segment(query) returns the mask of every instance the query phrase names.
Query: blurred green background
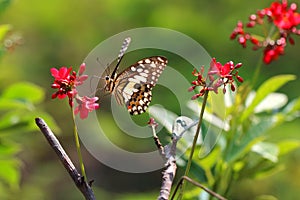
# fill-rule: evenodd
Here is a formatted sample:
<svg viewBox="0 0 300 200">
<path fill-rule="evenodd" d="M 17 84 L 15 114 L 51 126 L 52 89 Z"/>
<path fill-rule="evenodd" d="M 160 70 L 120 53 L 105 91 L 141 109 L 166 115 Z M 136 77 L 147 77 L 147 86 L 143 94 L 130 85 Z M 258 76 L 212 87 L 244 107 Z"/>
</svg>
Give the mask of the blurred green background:
<svg viewBox="0 0 300 200">
<path fill-rule="evenodd" d="M 50 87 L 53 80 L 49 71 L 51 67 L 71 66 L 75 68 L 80 65 L 90 51 L 102 41 L 111 36 L 125 30 L 140 27 L 154 26 L 168 28 L 184 33 L 199 42 L 210 54 L 222 63 L 232 60 L 236 62 L 242 62 L 244 67 L 239 73 L 246 80 L 251 77 L 259 58 L 259 52 L 254 52 L 250 48 L 244 49 L 235 41 L 230 41 L 229 37 L 238 20 L 246 21 L 249 15 L 262 8 L 269 6 L 272 1 L 220 0 L 211 1 L 207 0 L 166 1 L 148 0 L 141 1 L 137 0 L 105 1 L 96 0 L 76 1 L 65 0 L 39 1 L 28 0 L 26 1 L 14 0 L 0 18 L 1 23 L 13 25 L 14 31 L 23 36 L 23 44 L 10 53 L 5 55 L 0 64 L 0 91 L 4 89 L 10 84 L 20 81 L 27 81 L 37 84 L 46 90 L 46 101 L 40 106 L 52 115 L 61 129 L 59 138 L 69 154 L 76 161 L 76 151 L 73 139 L 71 117 L 67 103 L 50 99 L 53 91 Z M 84 199 L 79 192 L 61 164 L 40 133 L 37 131 L 24 134 L 19 132 L 13 136 L 14 140 L 22 145 L 22 150 L 18 156 L 22 161 L 21 167 L 22 175 L 20 188 L 12 193 L 10 199 Z M 93 158 L 88 152 L 84 151 L 84 159 L 86 163 L 86 169 L 89 177 L 95 180 L 94 187 L 97 199 L 155 199 L 158 194 L 161 181 L 161 171 L 143 174 L 130 174 L 119 172 L 103 165 Z M 236 186 L 233 199 L 250 199 L 259 194 L 271 194 L 276 196 L 280 199 L 294 199 L 300 195 L 300 149 L 289 155 L 285 160 L 286 168 L 282 171 L 267 179 L 255 181 L 248 179 Z M 294 37 L 297 45 L 286 48 L 286 55 L 281 57 L 271 65 L 263 67 L 259 81 L 261 82 L 267 78 L 277 74 L 296 74 L 298 78 L 300 74 L 299 66 L 300 38 Z M 272 131 L 275 140 L 287 137 L 300 139 L 300 119 L 286 124 Z M 280 90 L 288 95 L 291 99 L 299 96 L 299 78 Z M 190 74 L 190 69 L 185 73 Z"/>
</svg>

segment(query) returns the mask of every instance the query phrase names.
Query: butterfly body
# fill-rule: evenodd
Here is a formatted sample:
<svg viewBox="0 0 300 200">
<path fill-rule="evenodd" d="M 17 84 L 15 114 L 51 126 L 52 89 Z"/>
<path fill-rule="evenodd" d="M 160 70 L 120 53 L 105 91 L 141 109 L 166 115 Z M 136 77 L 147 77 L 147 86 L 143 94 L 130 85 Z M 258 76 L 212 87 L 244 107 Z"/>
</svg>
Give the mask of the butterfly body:
<svg viewBox="0 0 300 200">
<path fill-rule="evenodd" d="M 156 84 L 160 75 L 165 68 L 168 62 L 167 58 L 160 56 L 154 56 L 145 58 L 141 60 L 130 66 L 123 71 L 117 75 L 117 70 L 119 65 L 128 46 L 131 40 L 130 38 L 126 38 L 124 42 L 119 55 L 117 64 L 114 70 L 110 76 L 106 76 L 105 79 L 106 83 L 104 89 L 115 96 L 117 103 L 121 105 L 126 105 L 128 111 L 131 115 L 135 115 L 143 113 L 148 107 L 151 101 L 152 97 L 152 89 Z"/>
</svg>

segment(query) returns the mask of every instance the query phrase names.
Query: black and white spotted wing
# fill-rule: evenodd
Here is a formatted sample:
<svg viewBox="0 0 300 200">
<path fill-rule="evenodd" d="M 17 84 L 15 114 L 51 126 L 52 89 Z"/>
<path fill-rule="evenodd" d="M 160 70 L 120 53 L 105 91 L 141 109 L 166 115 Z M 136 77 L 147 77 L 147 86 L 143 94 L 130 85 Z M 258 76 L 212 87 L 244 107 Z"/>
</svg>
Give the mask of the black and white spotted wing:
<svg viewBox="0 0 300 200">
<path fill-rule="evenodd" d="M 151 101 L 152 95 L 152 89 L 156 84 L 159 77 L 165 68 L 167 64 L 168 60 L 164 57 L 160 56 L 152 56 L 154 57 L 145 58 L 139 61 L 133 65 L 124 70 L 119 76 L 117 76 L 115 89 L 113 92 L 115 96 L 118 103 L 122 105 L 124 102 L 127 107 L 129 113 L 133 115 L 140 114 L 144 112 L 148 107 Z"/>
<path fill-rule="evenodd" d="M 126 49 L 127 49 L 130 41 L 130 39 L 126 38 L 122 46 L 120 53 L 118 57 L 118 62 L 113 72 L 110 76 L 105 77 L 106 82 L 105 89 L 107 91 L 114 95 L 119 105 L 125 104 L 130 114 L 134 115 L 143 113 L 148 107 L 151 101 L 152 95 L 152 88 L 155 86 L 158 79 L 162 72 L 165 68 L 168 62 L 167 58 L 160 56 L 156 56 L 145 58 L 132 65 L 119 74 L 117 74 L 117 69 Z"/>
</svg>

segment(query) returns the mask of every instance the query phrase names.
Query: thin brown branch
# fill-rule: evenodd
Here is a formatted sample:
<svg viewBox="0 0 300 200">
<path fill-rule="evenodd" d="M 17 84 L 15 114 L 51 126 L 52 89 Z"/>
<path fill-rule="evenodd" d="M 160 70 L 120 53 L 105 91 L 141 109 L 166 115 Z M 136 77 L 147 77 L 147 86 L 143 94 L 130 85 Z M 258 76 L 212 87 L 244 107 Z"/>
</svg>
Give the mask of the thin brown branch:
<svg viewBox="0 0 300 200">
<path fill-rule="evenodd" d="M 162 157 L 163 156 L 164 158 L 165 154 L 164 148 L 159 139 L 157 135 L 156 136 L 155 126 L 152 126 L 151 124 L 153 135 L 153 137 L 155 144 L 157 147 Z"/>
<path fill-rule="evenodd" d="M 182 185 L 184 180 L 185 180 L 202 189 L 211 195 L 220 200 L 227 200 L 226 198 L 209 189 L 203 185 L 186 176 L 182 176 L 174 191 L 173 196 L 172 194 L 171 200 L 173 200 L 176 194 L 176 193 L 181 185 Z"/>
<path fill-rule="evenodd" d="M 167 161 L 165 170 L 163 172 L 162 183 L 160 191 L 160 193 L 157 199 L 160 200 L 165 200 L 169 199 L 171 189 L 173 181 L 175 177 L 177 167 L 175 157 L 171 156 Z"/>
<path fill-rule="evenodd" d="M 91 187 L 81 175 L 77 170 L 69 157 L 51 130 L 44 121 L 44 120 L 40 118 L 36 118 L 35 121 L 37 125 L 38 126 L 52 148 L 55 151 L 63 165 L 71 177 L 77 187 L 81 192 L 84 196 L 86 200 L 95 200 L 95 197 Z"/>
<path fill-rule="evenodd" d="M 172 143 L 163 147 L 159 139 L 156 134 L 155 128 L 157 124 L 153 121 L 152 123 L 149 123 L 152 129 L 154 141 L 162 157 L 166 160 L 165 167 L 164 172 L 163 170 L 162 184 L 160 189 L 160 193 L 157 199 L 160 200 L 165 200 L 169 199 L 171 189 L 172 185 L 176 172 L 177 167 L 176 162 L 176 145 L 179 138 L 174 135 L 172 138 Z"/>
</svg>

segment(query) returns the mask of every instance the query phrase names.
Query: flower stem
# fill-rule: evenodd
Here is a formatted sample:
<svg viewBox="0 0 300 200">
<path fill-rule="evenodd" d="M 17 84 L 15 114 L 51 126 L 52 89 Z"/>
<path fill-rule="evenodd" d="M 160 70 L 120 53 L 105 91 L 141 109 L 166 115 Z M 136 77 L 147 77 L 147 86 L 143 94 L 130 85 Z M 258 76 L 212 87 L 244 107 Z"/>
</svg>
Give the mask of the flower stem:
<svg viewBox="0 0 300 200">
<path fill-rule="evenodd" d="M 258 63 L 252 79 L 251 85 L 253 86 L 251 87 L 254 87 L 260 73 L 260 72 L 262 65 L 263 58 L 263 54 L 262 53 Z M 276 26 L 274 25 L 273 24 L 271 28 L 268 33 L 267 35 L 266 33 L 266 36 L 267 40 L 271 40 L 270 39 L 275 37 L 276 39 L 276 34 L 278 34 L 280 33 L 276 32 Z M 273 35 L 274 33 L 275 31 L 275 35 Z M 277 35 L 278 38 L 279 35 Z"/>
<path fill-rule="evenodd" d="M 84 180 L 88 181 L 87 180 L 87 177 L 85 171 L 85 169 L 83 161 L 80 147 L 80 143 L 78 133 L 77 126 L 76 126 L 74 113 L 72 107 L 71 109 L 72 113 L 72 117 L 74 126 L 74 135 L 76 147 L 79 160 L 80 167 L 81 169 L 81 173 L 84 178 Z"/>
<path fill-rule="evenodd" d="M 194 153 L 196 146 L 197 141 L 200 133 L 200 130 L 203 118 L 204 112 L 206 105 L 207 100 L 209 91 L 205 91 L 205 93 L 203 97 L 203 102 L 201 108 L 201 109 L 199 117 L 199 121 L 197 126 L 196 133 L 194 137 L 192 145 L 191 150 L 188 161 L 184 175 L 184 176 L 188 176 L 190 169 Z M 182 197 L 185 185 L 185 182 L 183 182 L 180 193 L 180 195 L 179 199 L 183 198 Z"/>
<path fill-rule="evenodd" d="M 257 81 L 258 77 L 259 77 L 262 66 L 263 55 L 262 57 L 261 55 L 261 58 L 259 60 L 253 76 L 251 84 L 252 88 L 254 88 L 255 84 Z"/>
</svg>

